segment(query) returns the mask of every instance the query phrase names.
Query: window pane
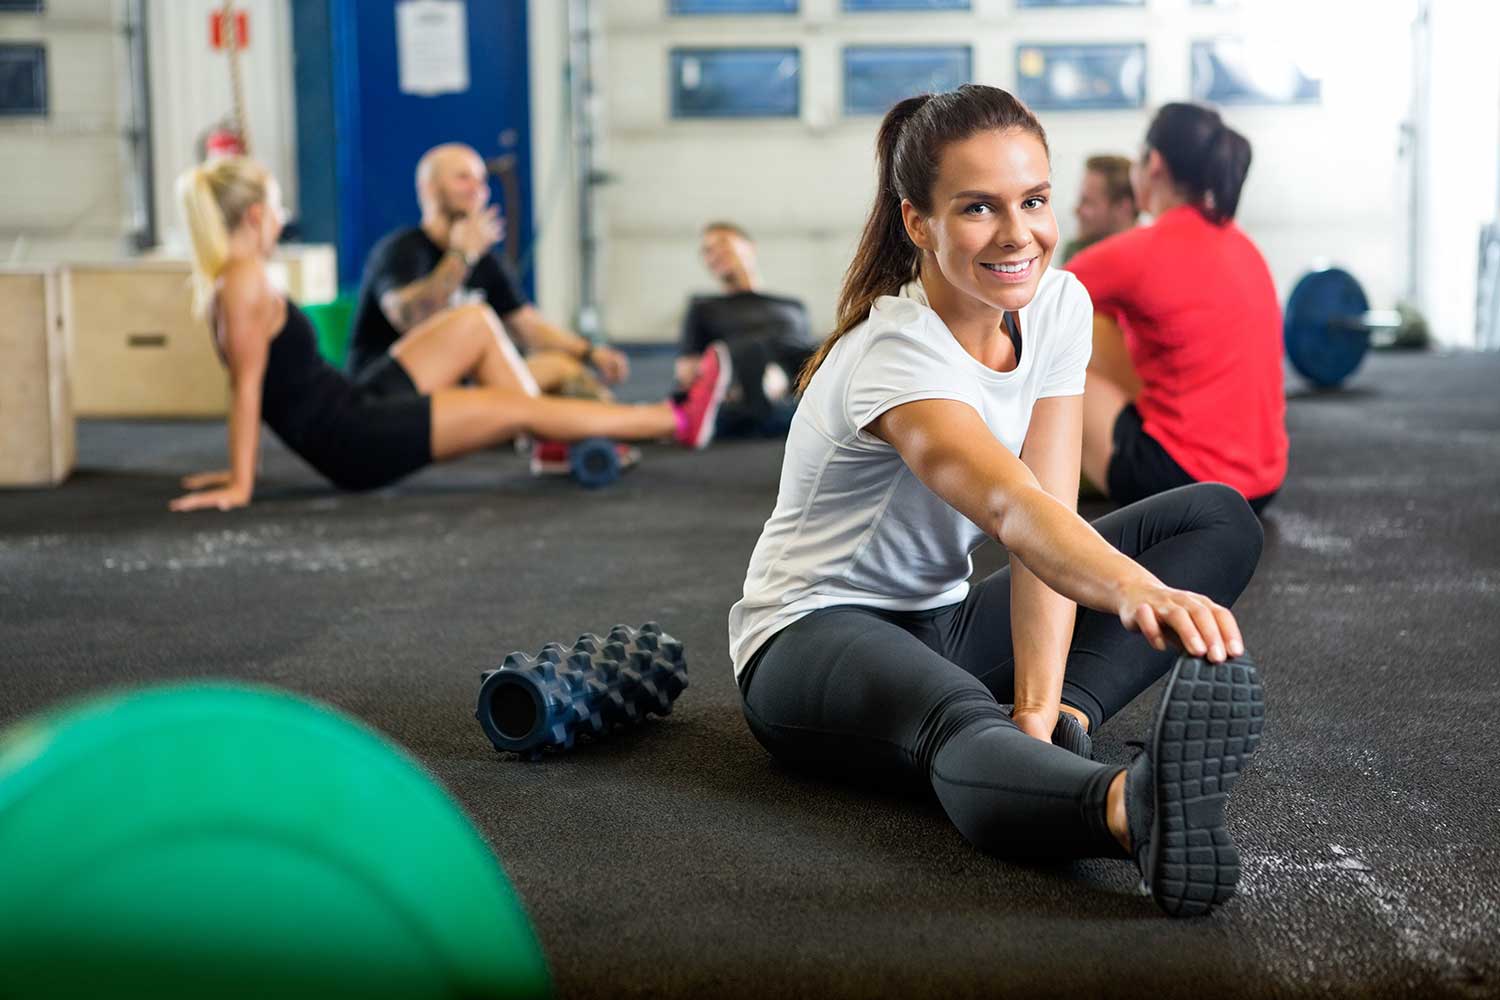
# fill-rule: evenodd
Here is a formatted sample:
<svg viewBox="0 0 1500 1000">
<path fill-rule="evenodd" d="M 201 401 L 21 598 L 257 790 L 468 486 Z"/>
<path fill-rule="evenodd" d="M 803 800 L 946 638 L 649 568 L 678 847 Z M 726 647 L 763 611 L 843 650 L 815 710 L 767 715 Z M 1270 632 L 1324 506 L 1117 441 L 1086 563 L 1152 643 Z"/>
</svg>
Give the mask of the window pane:
<svg viewBox="0 0 1500 1000">
<path fill-rule="evenodd" d="M 908 11 L 915 10 L 967 10 L 971 8 L 971 0 L 842 0 L 843 11 L 850 12 Z"/>
<path fill-rule="evenodd" d="M 672 117 L 677 118 L 724 117 L 795 117 L 799 110 L 800 54 L 795 48 L 759 49 L 674 49 L 671 53 L 672 92 Z"/>
<path fill-rule="evenodd" d="M 0 43 L 0 116 L 46 116 L 48 112 L 46 61 L 44 45 L 32 43 Z"/>
<path fill-rule="evenodd" d="M 912 47 L 880 46 L 861 46 L 844 49 L 844 110 L 846 114 L 882 114 L 898 101 L 916 94 L 950 90 L 970 80 L 972 60 L 970 48 L 966 46 Z"/>
<path fill-rule="evenodd" d="M 799 0 L 671 0 L 670 13 L 674 15 L 749 14 L 768 13 L 789 14 L 798 12 Z"/>
<path fill-rule="evenodd" d="M 1144 0 L 1017 0 L 1018 7 L 1024 8 L 1079 7 L 1100 6 L 1144 6 Z"/>
<path fill-rule="evenodd" d="M 1226 104 L 1272 104 L 1317 103 L 1321 96 L 1321 81 L 1309 76 L 1285 53 L 1249 45 L 1237 38 L 1192 43 L 1192 92 L 1195 100 Z"/>
<path fill-rule="evenodd" d="M 1017 48 L 1016 71 L 1019 97 L 1033 109 L 1101 109 L 1142 107 L 1145 102 L 1145 46 L 1142 42 L 1121 44 L 1059 45 L 1022 45 Z"/>
</svg>

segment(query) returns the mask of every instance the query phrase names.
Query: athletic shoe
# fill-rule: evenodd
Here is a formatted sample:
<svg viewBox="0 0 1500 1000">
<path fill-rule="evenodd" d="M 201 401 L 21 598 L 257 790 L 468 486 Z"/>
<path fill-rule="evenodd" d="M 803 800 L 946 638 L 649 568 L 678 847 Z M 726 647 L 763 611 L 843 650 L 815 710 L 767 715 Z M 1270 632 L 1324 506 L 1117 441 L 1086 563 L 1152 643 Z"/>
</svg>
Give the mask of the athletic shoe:
<svg viewBox="0 0 1500 1000">
<path fill-rule="evenodd" d="M 1240 874 L 1239 855 L 1224 821 L 1228 794 L 1259 743 L 1264 720 L 1264 699 L 1256 668 L 1247 654 L 1225 663 L 1213 664 L 1199 658 L 1180 656 L 1171 671 L 1147 747 L 1127 768 L 1125 789 L 1127 824 L 1134 856 L 1145 885 L 1158 905 L 1171 916 L 1198 916 L 1231 898 Z"/>
<path fill-rule="evenodd" d="M 553 441 L 538 441 L 531 450 L 530 463 L 531 473 L 535 476 L 566 476 L 572 473 L 570 446 L 567 442 Z M 621 472 L 637 465 L 641 459 L 641 451 L 632 445 L 617 443 L 615 447 Z"/>
<path fill-rule="evenodd" d="M 1091 736 L 1078 719 L 1068 712 L 1060 711 L 1057 723 L 1052 734 L 1052 744 L 1068 750 L 1085 759 L 1093 760 Z"/>
<path fill-rule="evenodd" d="M 1068 712 L 1059 711 L 1059 717 L 1050 739 L 1053 744 L 1076 754 L 1086 759 L 1092 760 L 1092 742 L 1089 734 L 1078 720 Z M 1011 704 L 1001 704 L 1001 708 L 1007 716 L 1012 715 L 1015 707 Z"/>
<path fill-rule="evenodd" d="M 571 474 L 571 467 L 569 455 L 569 447 L 567 442 L 547 440 L 537 440 L 533 445 L 530 455 L 530 471 L 535 476 L 565 476 Z"/>
<path fill-rule="evenodd" d="M 732 372 L 728 349 L 722 342 L 714 342 L 702 353 L 698 376 L 688 388 L 685 399 L 679 403 L 673 403 L 678 425 L 674 438 L 677 443 L 685 447 L 701 449 L 707 446 L 713 438 L 717 414 L 729 386 Z"/>
</svg>

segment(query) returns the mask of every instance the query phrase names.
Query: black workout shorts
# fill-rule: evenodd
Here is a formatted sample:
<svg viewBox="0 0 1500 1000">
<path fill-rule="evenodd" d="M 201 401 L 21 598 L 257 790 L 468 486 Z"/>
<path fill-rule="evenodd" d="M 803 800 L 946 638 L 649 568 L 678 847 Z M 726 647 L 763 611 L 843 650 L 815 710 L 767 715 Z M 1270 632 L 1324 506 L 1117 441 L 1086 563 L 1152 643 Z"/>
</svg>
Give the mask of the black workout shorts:
<svg viewBox="0 0 1500 1000">
<path fill-rule="evenodd" d="M 1107 470 L 1107 488 L 1110 499 L 1123 506 L 1169 490 L 1196 482 L 1144 428 L 1138 411 L 1134 404 L 1127 404 L 1116 419 L 1113 430 L 1113 448 Z M 1249 504 L 1258 515 L 1275 496 L 1277 490 L 1263 496 L 1249 499 Z"/>
<path fill-rule="evenodd" d="M 339 415 L 333 435 L 334 443 L 320 458 L 317 468 L 339 488 L 358 491 L 381 488 L 431 464 L 431 398 L 420 394 L 408 373 L 396 359 L 388 354 L 363 370 L 354 382 L 351 404 Z"/>
</svg>

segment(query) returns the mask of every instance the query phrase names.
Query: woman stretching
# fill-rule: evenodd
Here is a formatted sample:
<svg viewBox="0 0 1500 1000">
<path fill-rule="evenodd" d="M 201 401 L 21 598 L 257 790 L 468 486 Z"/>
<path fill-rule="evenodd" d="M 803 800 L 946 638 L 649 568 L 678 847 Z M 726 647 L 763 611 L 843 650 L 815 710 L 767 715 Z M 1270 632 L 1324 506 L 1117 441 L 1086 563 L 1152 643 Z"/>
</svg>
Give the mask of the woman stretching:
<svg viewBox="0 0 1500 1000">
<path fill-rule="evenodd" d="M 194 250 L 195 310 L 212 324 L 215 345 L 230 373 L 229 470 L 189 476 L 182 483 L 191 492 L 171 502 L 172 510 L 227 509 L 248 505 L 253 494 L 261 419 L 291 449 L 340 489 L 367 490 L 387 485 L 435 461 L 443 461 L 523 435 L 567 442 L 597 435 L 634 441 L 672 436 L 681 445 L 701 448 L 708 443 L 726 386 L 721 350 L 710 350 L 706 366 L 681 403 L 629 405 L 544 397 L 501 327 L 494 323 L 448 324 L 415 328 L 353 382 L 320 359 L 311 323 L 296 305 L 271 286 L 265 263 L 284 225 L 279 186 L 266 169 L 248 158 L 216 159 L 185 173 L 177 182 Z M 458 386 L 468 376 L 476 386 Z"/>
<path fill-rule="evenodd" d="M 1250 580 L 1262 543 L 1260 524 L 1239 493 L 1217 484 L 1187 486 L 1087 523 L 1076 515 L 1082 397 L 1091 333 L 1090 299 L 1072 275 L 1047 269 L 1057 241 L 1045 135 L 1034 115 L 1004 90 L 973 85 L 897 103 L 879 129 L 877 198 L 842 289 L 837 327 L 802 373 L 803 396 L 788 439 L 777 504 L 753 553 L 741 601 L 729 613 L 730 645 L 748 724 L 767 751 L 786 761 L 833 772 L 915 776 L 931 785 L 952 823 L 978 848 L 1010 857 L 1132 856 L 1157 902 L 1172 915 L 1201 914 L 1232 895 L 1239 860 L 1223 819 L 1226 796 L 1260 737 L 1262 693 L 1229 605 Z M 1145 751 L 1125 769 L 1088 760 L 1089 734 L 1169 670 L 1171 676 Z M 970 587 L 971 553 L 988 535 L 1007 547 L 1010 567 Z M 1169 642 L 1187 651 L 1175 663 Z"/>
<path fill-rule="evenodd" d="M 1163 105 L 1148 128 L 1142 157 L 1131 169 L 1137 204 L 1155 217 L 1153 223 L 1108 238 L 1079 253 L 1067 266 L 1090 294 L 1097 317 L 1083 413 L 1083 472 L 1115 501 L 1127 503 L 1191 482 L 1216 481 L 1230 484 L 1248 498 L 1257 513 L 1270 501 L 1286 477 L 1288 456 L 1282 365 L 1282 319 L 1274 285 L 1260 251 L 1233 221 L 1252 156 L 1249 142 L 1208 108 L 1182 103 Z"/>
</svg>

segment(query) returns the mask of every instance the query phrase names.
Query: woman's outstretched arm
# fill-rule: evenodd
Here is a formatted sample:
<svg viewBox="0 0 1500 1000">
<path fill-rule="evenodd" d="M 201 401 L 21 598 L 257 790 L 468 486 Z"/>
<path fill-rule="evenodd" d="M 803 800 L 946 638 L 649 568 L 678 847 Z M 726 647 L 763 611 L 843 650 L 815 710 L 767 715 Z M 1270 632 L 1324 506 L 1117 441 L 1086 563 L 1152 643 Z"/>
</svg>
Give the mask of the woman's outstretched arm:
<svg viewBox="0 0 1500 1000">
<path fill-rule="evenodd" d="M 1085 520 L 1043 489 L 1030 469 L 998 442 L 974 408 L 953 400 L 925 399 L 893 407 L 868 425 L 867 430 L 892 445 L 926 486 L 994 538 L 1052 590 L 1084 606 L 1118 616 L 1125 628 L 1142 633 L 1155 649 L 1165 649 L 1173 640 L 1191 653 L 1219 661 L 1244 651 L 1239 629 L 1230 611 L 1197 594 L 1167 587 L 1150 572 L 1109 545 Z"/>
</svg>

